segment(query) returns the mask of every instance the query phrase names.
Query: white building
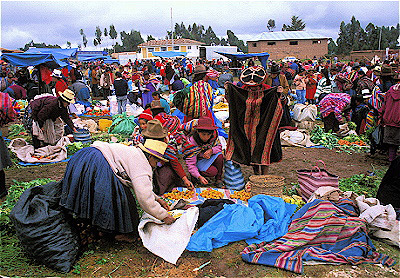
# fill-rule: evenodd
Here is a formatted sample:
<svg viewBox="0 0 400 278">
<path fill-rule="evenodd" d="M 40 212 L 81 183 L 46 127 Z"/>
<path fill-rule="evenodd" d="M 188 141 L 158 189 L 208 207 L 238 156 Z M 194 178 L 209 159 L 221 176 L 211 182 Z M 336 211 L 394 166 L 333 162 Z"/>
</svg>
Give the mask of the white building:
<svg viewBox="0 0 400 278">
<path fill-rule="evenodd" d="M 191 58 L 196 58 L 200 56 L 200 52 L 199 47 L 204 44 L 204 43 L 189 39 L 179 38 L 181 39 L 156 40 L 152 40 L 139 44 L 138 46 L 141 50 L 141 52 L 143 59 L 156 58 L 152 54 L 152 52 L 170 51 L 183 52 L 187 53 L 186 57 Z"/>
</svg>

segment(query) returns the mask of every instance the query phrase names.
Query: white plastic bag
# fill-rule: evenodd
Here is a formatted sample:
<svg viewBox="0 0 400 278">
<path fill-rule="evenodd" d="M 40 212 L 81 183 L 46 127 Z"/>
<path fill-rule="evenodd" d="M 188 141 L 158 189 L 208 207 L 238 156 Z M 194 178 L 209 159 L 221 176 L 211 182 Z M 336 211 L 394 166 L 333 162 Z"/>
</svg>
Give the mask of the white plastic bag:
<svg viewBox="0 0 400 278">
<path fill-rule="evenodd" d="M 299 122 L 306 121 L 314 121 L 316 120 L 317 110 L 317 106 L 315 105 L 306 105 L 298 103 L 294 105 L 293 112 L 293 118 L 294 120 Z"/>
</svg>

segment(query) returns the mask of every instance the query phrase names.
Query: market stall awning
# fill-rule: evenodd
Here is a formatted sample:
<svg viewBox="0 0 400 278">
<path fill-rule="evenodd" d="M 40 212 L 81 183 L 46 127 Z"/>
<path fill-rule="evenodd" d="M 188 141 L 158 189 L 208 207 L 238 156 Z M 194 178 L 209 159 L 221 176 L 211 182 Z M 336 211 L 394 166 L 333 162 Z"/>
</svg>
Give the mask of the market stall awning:
<svg viewBox="0 0 400 278">
<path fill-rule="evenodd" d="M 1 55 L 2 59 L 15 66 L 24 67 L 32 66 L 36 66 L 41 64 L 45 64 L 48 68 L 54 69 L 55 68 L 59 68 L 67 65 L 67 64 L 58 60 L 51 54 L 26 53 L 6 53 Z"/>
<path fill-rule="evenodd" d="M 160 51 L 158 52 L 152 52 L 152 55 L 155 56 L 165 58 L 179 57 L 183 56 L 186 57 L 187 53 L 187 52 L 168 51 Z"/>
<path fill-rule="evenodd" d="M 97 55 L 99 56 L 86 57 L 82 59 L 78 59 L 81 61 L 88 61 L 103 60 L 110 58 L 109 56 Z"/>
<path fill-rule="evenodd" d="M 215 51 L 215 52 L 228 58 L 232 60 L 236 59 L 237 60 L 245 60 L 251 58 L 257 57 L 260 61 L 263 67 L 266 69 L 267 67 L 266 63 L 270 55 L 266 52 L 260 53 L 254 53 L 240 54 L 236 54 L 219 52 Z"/>
<path fill-rule="evenodd" d="M 71 58 L 75 56 L 78 49 L 76 48 L 67 49 L 57 48 L 31 48 L 24 52 L 27 53 L 35 53 L 48 54 L 52 54 L 55 58 L 61 60 L 59 59 Z"/>
<path fill-rule="evenodd" d="M 119 64 L 119 60 L 118 59 L 106 58 L 108 59 L 104 59 L 104 63 L 108 64 L 117 63 Z"/>
</svg>

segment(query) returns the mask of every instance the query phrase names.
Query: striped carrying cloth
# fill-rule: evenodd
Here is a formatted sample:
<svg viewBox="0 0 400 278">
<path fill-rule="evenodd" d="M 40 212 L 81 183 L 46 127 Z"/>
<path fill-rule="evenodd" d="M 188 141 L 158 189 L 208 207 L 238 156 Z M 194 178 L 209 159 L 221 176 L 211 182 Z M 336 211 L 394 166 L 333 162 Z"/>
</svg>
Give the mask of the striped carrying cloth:
<svg viewBox="0 0 400 278">
<path fill-rule="evenodd" d="M 333 263 L 357 265 L 363 263 L 369 263 L 380 264 L 388 266 L 393 266 L 396 262 L 387 256 L 377 252 L 371 240 L 367 234 L 367 222 L 357 217 L 358 213 L 354 202 L 348 199 L 342 199 L 336 204 L 329 201 L 315 200 L 305 205 L 295 214 L 287 233 L 282 237 L 270 243 L 264 242 L 248 246 L 241 252 L 243 260 L 252 263 L 266 265 L 288 270 L 297 273 L 302 273 L 303 269 L 303 261 L 318 261 L 328 263 Z"/>
</svg>

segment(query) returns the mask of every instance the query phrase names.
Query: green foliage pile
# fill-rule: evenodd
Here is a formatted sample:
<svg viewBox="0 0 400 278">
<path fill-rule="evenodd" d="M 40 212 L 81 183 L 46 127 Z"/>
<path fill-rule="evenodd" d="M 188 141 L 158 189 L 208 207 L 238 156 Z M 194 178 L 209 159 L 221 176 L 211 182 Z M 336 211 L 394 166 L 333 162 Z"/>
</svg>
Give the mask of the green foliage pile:
<svg viewBox="0 0 400 278">
<path fill-rule="evenodd" d="M 354 175 L 348 178 L 343 178 L 339 180 L 339 188 L 343 191 L 352 191 L 360 195 L 364 195 L 367 197 L 375 197 L 382 179 L 385 173 L 385 170 L 375 170 L 373 175 L 360 174 Z"/>
<path fill-rule="evenodd" d="M 19 182 L 13 179 L 13 183 L 8 190 L 8 194 L 4 202 L 0 206 L 0 231 L 12 231 L 12 224 L 9 215 L 12 209 L 16 203 L 19 199 L 22 193 L 27 189 L 32 187 L 37 186 L 43 185 L 53 181 L 55 181 L 47 178 L 45 179 L 36 179 L 29 182 Z"/>
<path fill-rule="evenodd" d="M 90 143 L 84 143 L 84 144 L 81 142 L 75 142 L 66 146 L 67 150 L 67 155 L 70 156 L 74 154 L 78 151 L 83 148 L 88 147 L 92 144 Z"/>
</svg>

